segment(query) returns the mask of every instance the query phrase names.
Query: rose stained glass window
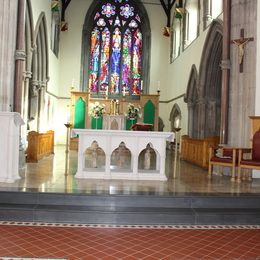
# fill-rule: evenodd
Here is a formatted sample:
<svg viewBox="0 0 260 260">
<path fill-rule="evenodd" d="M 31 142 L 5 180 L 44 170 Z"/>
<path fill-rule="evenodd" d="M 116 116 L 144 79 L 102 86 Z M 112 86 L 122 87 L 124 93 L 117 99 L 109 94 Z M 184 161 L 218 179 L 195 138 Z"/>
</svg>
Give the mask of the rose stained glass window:
<svg viewBox="0 0 260 260">
<path fill-rule="evenodd" d="M 90 49 L 89 71 L 88 84 L 90 92 L 98 94 L 133 95 L 139 95 L 141 90 L 142 70 L 142 33 L 140 24 L 141 22 L 140 16 L 135 6 L 129 0 L 101 0 L 98 9 L 93 15 L 94 23 L 91 30 Z"/>
</svg>

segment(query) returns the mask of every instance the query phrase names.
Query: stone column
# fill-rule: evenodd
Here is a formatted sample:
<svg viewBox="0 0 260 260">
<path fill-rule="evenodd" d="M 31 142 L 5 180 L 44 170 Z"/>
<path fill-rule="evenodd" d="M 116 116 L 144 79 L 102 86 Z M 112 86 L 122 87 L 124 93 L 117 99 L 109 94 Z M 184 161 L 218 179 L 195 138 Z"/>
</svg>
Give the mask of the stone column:
<svg viewBox="0 0 260 260">
<path fill-rule="evenodd" d="M 41 132 L 47 129 L 43 129 L 46 127 L 46 120 L 44 111 L 45 109 L 45 100 L 46 86 L 46 82 L 41 82 L 41 85 L 39 91 L 39 106 L 38 110 L 39 114 L 38 123 L 38 131 Z"/>
<path fill-rule="evenodd" d="M 203 25 L 204 29 L 210 24 L 212 20 L 211 9 L 211 0 L 203 0 L 203 8 L 204 6 L 203 13 Z"/>
<path fill-rule="evenodd" d="M 26 56 L 25 49 L 25 19 L 26 1 L 24 0 L 19 0 L 18 3 L 18 15 L 17 28 L 16 49 L 16 54 L 15 69 L 14 90 L 14 111 L 20 113 L 22 113 L 22 107 L 23 85 L 23 73 L 25 69 L 25 60 Z"/>
<path fill-rule="evenodd" d="M 31 76 L 32 78 L 32 73 L 29 71 L 25 71 L 24 73 L 23 90 L 22 107 L 23 109 L 21 115 L 25 123 L 25 127 L 24 125 L 21 129 L 21 139 L 25 141 L 27 137 L 27 132 L 28 116 L 29 98 L 29 83 Z"/>
<path fill-rule="evenodd" d="M 200 99 L 202 100 L 199 100 L 198 105 L 198 136 L 196 138 L 202 139 L 205 138 L 205 124 L 206 108 L 206 104 L 204 99 Z"/>
<path fill-rule="evenodd" d="M 229 95 L 229 89 L 230 67 L 230 32 L 231 10 L 231 1 L 229 1 L 223 0 L 223 46 L 221 66 L 222 70 L 222 78 L 221 101 L 221 111 L 220 134 L 220 143 L 226 144 L 228 140 L 228 117 Z"/>
<path fill-rule="evenodd" d="M 17 18 L 18 0 L 0 0 L 0 25 L 1 23 L 0 30 L 0 50 L 1 48 L 0 55 L 0 111 L 8 111 L 13 110 L 13 97 L 14 79 L 15 61 L 14 56 L 15 58 L 16 38 Z"/>
<path fill-rule="evenodd" d="M 193 133 L 194 127 L 193 123 L 194 111 L 194 105 L 192 103 L 188 103 L 188 133 L 189 137 L 193 137 Z"/>
</svg>

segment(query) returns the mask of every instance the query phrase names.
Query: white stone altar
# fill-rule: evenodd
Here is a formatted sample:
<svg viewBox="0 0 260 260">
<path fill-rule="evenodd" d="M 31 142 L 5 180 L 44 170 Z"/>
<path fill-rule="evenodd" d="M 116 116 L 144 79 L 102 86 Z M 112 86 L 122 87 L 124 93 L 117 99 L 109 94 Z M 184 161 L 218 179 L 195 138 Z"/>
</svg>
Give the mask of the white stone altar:
<svg viewBox="0 0 260 260">
<path fill-rule="evenodd" d="M 166 143 L 166 141 L 173 141 L 174 135 L 172 132 L 133 131 L 107 130 L 77 129 L 72 129 L 72 135 L 79 135 L 78 160 L 78 169 L 75 177 L 78 178 L 112 179 L 121 179 L 144 180 L 167 180 L 165 173 Z M 130 169 L 114 169 L 111 166 L 111 156 L 113 151 L 118 148 L 122 141 L 131 153 L 131 162 Z M 85 162 L 85 154 L 88 148 L 92 146 L 93 142 L 97 142 L 99 146 L 105 152 L 105 163 L 104 167 L 97 168 L 95 167 L 86 167 Z M 145 150 L 148 144 L 155 151 L 156 157 L 156 167 L 154 170 L 150 170 L 145 167 L 141 170 L 138 164 L 138 159 L 141 152 Z"/>
<path fill-rule="evenodd" d="M 11 183 L 20 178 L 19 173 L 19 138 L 20 126 L 24 124 L 24 122 L 21 117 L 19 113 L 13 112 L 0 112 L 0 130 L 1 128 L 0 143 L 1 148 L 0 151 L 0 159 L 1 165 L 0 178 L 0 182 L 4 182 Z"/>
</svg>

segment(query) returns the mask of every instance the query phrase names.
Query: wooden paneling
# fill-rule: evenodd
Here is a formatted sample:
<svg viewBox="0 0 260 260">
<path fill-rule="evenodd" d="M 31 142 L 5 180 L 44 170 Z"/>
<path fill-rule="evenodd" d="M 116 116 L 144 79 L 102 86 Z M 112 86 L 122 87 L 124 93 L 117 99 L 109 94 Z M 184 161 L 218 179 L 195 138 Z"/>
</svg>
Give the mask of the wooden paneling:
<svg viewBox="0 0 260 260">
<path fill-rule="evenodd" d="M 91 128 L 90 121 L 91 123 L 90 117 L 88 113 L 89 109 L 89 106 L 93 103 L 98 102 L 105 105 L 105 109 L 107 114 L 111 114 L 111 108 L 110 104 L 113 99 L 107 98 L 104 95 L 104 98 L 93 98 L 91 97 L 91 93 L 87 92 L 80 92 L 73 91 L 71 94 L 70 118 L 70 123 L 74 124 L 74 114 L 75 104 L 77 100 L 77 99 L 81 97 L 86 103 L 86 116 L 85 114 L 86 122 L 86 128 Z M 120 115 L 124 115 L 126 113 L 129 102 L 130 103 L 134 104 L 135 106 L 140 105 L 142 110 L 142 115 L 144 114 L 143 111 L 144 106 L 149 100 L 154 104 L 155 108 L 155 119 L 154 130 L 157 131 L 158 129 L 159 106 L 159 98 L 160 96 L 156 94 L 150 95 L 149 95 L 144 94 L 139 96 L 141 97 L 137 99 L 133 99 L 123 98 L 119 99 L 119 113 Z M 140 122 L 143 122 L 143 117 L 137 120 Z M 72 128 L 74 127 L 73 125 Z"/>
<path fill-rule="evenodd" d="M 29 162 L 37 162 L 44 157 L 54 153 L 54 131 L 49 131 L 45 133 L 40 133 L 33 131 L 28 133 L 28 144 L 26 161 Z"/>
<path fill-rule="evenodd" d="M 70 123 L 72 124 L 72 128 L 74 128 L 75 105 L 77 100 L 81 97 L 86 103 L 85 124 L 86 129 L 91 129 L 91 119 L 88 112 L 90 107 L 92 103 L 98 102 L 105 105 L 106 114 L 113 114 L 111 110 L 111 101 L 114 99 L 105 96 L 102 98 L 93 98 L 89 92 L 85 92 L 71 91 L 70 118 Z M 141 109 L 142 117 L 138 119 L 138 122 L 143 123 L 144 107 L 146 103 L 150 100 L 154 104 L 155 108 L 155 117 L 153 130 L 158 131 L 159 105 L 159 100 L 160 96 L 157 94 L 143 94 L 135 97 L 137 99 L 131 99 L 128 97 L 122 97 L 119 100 L 119 115 L 125 115 L 128 108 L 128 104 L 131 103 L 135 105 L 135 106 L 140 105 Z M 78 138 L 71 138 L 70 143 L 70 150 L 77 150 L 78 143 Z"/>
<path fill-rule="evenodd" d="M 209 158 L 209 147 L 211 146 L 215 146 L 219 144 L 219 137 L 212 137 L 204 139 L 197 139 L 189 138 L 189 136 L 182 136 L 181 143 L 181 159 L 188 161 L 197 165 L 203 168 L 208 168 Z"/>
</svg>

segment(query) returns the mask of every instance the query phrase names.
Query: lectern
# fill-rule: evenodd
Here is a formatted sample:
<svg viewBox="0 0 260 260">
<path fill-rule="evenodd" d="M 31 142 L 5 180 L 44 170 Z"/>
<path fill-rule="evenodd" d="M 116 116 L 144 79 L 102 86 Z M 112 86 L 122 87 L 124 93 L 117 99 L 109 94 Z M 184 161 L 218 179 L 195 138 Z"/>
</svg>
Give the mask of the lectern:
<svg viewBox="0 0 260 260">
<path fill-rule="evenodd" d="M 4 182 L 11 183 L 20 178 L 19 173 L 19 136 L 20 126 L 24 124 L 24 122 L 19 113 L 13 112 L 0 112 L 0 127 L 1 131 L 0 138 L 0 159 L 1 165 L 0 178 L 0 182 Z"/>
</svg>

